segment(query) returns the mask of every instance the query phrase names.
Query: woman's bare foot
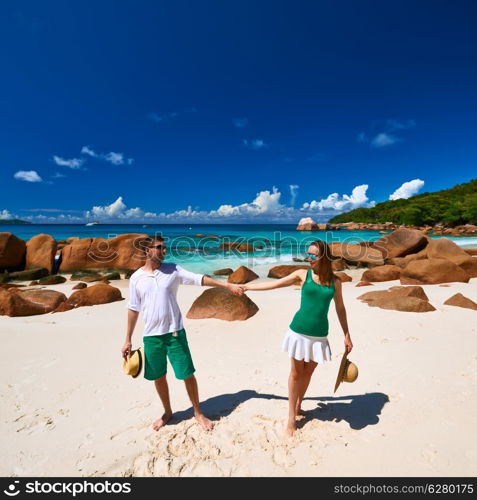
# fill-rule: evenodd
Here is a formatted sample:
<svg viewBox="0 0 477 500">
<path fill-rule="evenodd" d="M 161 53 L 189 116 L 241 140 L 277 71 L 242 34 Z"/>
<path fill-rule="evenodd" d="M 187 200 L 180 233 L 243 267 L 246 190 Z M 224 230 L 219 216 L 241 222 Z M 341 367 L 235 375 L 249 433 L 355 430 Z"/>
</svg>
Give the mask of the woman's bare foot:
<svg viewBox="0 0 477 500">
<path fill-rule="evenodd" d="M 302 410 L 301 405 L 297 405 L 295 413 L 296 417 L 301 417 L 305 416 L 305 412 L 306 411 Z"/>
<path fill-rule="evenodd" d="M 167 413 L 167 412 L 162 415 L 162 417 L 153 422 L 152 428 L 156 431 L 158 431 L 161 427 L 165 426 L 172 416 L 172 413 Z"/>
<path fill-rule="evenodd" d="M 207 418 L 202 414 L 198 414 L 200 415 L 195 415 L 195 417 L 197 421 L 201 426 L 204 430 L 209 431 L 213 428 L 213 423 Z"/>
<path fill-rule="evenodd" d="M 294 434 L 297 429 L 295 419 L 291 420 L 289 420 L 287 426 L 286 430 L 286 434 L 291 437 L 293 437 Z"/>
</svg>

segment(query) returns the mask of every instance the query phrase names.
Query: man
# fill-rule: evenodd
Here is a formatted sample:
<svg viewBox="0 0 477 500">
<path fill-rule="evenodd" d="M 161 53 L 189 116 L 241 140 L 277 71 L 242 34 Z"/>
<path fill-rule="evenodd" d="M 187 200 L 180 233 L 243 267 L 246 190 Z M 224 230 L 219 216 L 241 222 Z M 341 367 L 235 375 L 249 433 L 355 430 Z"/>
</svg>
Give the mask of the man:
<svg viewBox="0 0 477 500">
<path fill-rule="evenodd" d="M 121 351 L 124 358 L 132 351 L 131 339 L 140 311 L 142 311 L 145 326 L 144 333 L 144 377 L 148 380 L 153 380 L 158 394 L 164 407 L 164 414 L 153 423 L 153 429 L 157 431 L 167 423 L 172 415 L 168 384 L 166 378 L 168 357 L 177 379 L 184 380 L 186 389 L 194 410 L 194 416 L 203 429 L 211 431 L 212 423 L 202 412 L 199 403 L 198 386 L 194 374 L 195 370 L 189 349 L 180 309 L 177 303 L 176 296 L 179 284 L 191 284 L 209 286 L 218 286 L 227 288 L 236 295 L 242 295 L 243 291 L 240 286 L 213 279 L 206 275 L 192 273 L 175 264 L 163 262 L 166 251 L 164 239 L 160 235 L 140 241 L 140 245 L 144 249 L 146 260 L 144 265 L 130 276 L 127 330 L 125 343 Z"/>
</svg>

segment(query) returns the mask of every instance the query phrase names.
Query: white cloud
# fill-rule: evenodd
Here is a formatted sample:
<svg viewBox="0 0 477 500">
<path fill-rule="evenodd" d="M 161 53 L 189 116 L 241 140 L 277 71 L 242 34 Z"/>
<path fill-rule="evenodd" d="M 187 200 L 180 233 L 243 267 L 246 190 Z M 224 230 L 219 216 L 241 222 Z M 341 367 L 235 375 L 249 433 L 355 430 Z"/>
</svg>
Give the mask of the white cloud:
<svg viewBox="0 0 477 500">
<path fill-rule="evenodd" d="M 15 218 L 8 210 L 4 209 L 5 210 L 0 211 L 0 220 L 12 219 Z"/>
<path fill-rule="evenodd" d="M 98 157 L 98 154 L 88 146 L 83 146 L 81 150 L 81 153 L 93 157 Z"/>
<path fill-rule="evenodd" d="M 244 146 L 250 149 L 255 150 L 259 150 L 268 147 L 268 143 L 267 145 L 262 139 L 258 139 L 248 140 L 244 139 L 243 142 Z"/>
<path fill-rule="evenodd" d="M 151 120 L 157 123 L 166 122 L 179 116 L 188 113 L 193 113 L 197 112 L 197 110 L 194 106 L 193 108 L 186 109 L 181 111 L 175 111 L 167 113 L 160 114 L 153 112 L 149 113 L 148 116 Z"/>
<path fill-rule="evenodd" d="M 388 120 L 387 121 L 387 129 L 390 133 L 396 130 L 404 130 L 416 127 L 416 123 L 413 119 L 401 121 L 390 119 Z"/>
<path fill-rule="evenodd" d="M 58 178 L 62 178 L 66 177 L 65 175 L 58 172 L 54 172 L 56 173 L 50 178 L 56 179 Z"/>
<path fill-rule="evenodd" d="M 125 164 L 130 165 L 134 162 L 134 158 L 126 158 L 124 154 L 120 152 L 98 153 L 88 146 L 83 146 L 80 153 L 90 156 L 94 158 L 98 158 L 108 162 L 114 165 L 123 165 Z"/>
<path fill-rule="evenodd" d="M 371 146 L 375 148 L 383 148 L 395 144 L 404 140 L 402 137 L 397 136 L 393 133 L 397 131 L 400 132 L 416 127 L 416 123 L 413 119 L 405 120 L 388 119 L 388 120 L 379 122 L 379 128 L 375 124 L 373 125 L 374 133 L 370 132 L 369 136 L 363 132 L 359 133 L 357 137 L 357 142 L 364 143 L 370 143 Z M 376 133 L 376 129 L 381 128 L 380 132 Z"/>
<path fill-rule="evenodd" d="M 126 206 L 123 202 L 123 199 L 120 195 L 114 202 L 109 205 L 105 206 L 94 206 L 89 213 L 89 210 L 86 214 L 87 217 L 92 216 L 100 218 L 102 217 L 113 218 L 118 216 L 124 213 Z"/>
<path fill-rule="evenodd" d="M 42 182 L 42 178 L 39 176 L 37 172 L 32 170 L 33 171 L 19 171 L 14 174 L 14 178 L 16 179 L 25 181 L 30 182 Z"/>
<path fill-rule="evenodd" d="M 290 205 L 293 207 L 295 204 L 298 192 L 299 186 L 300 185 L 290 185 L 289 188 L 290 188 L 290 192 L 291 198 Z"/>
<path fill-rule="evenodd" d="M 252 216 L 269 214 L 273 214 L 279 211 L 283 207 L 279 202 L 281 194 L 276 187 L 273 187 L 272 192 L 268 191 L 268 190 L 257 193 L 256 198 L 250 203 L 245 203 L 236 206 L 228 205 L 222 205 L 216 210 L 212 210 L 210 213 L 211 216 L 217 215 L 222 216 L 234 216 L 245 215 Z"/>
<path fill-rule="evenodd" d="M 53 159 L 56 164 L 57 165 L 61 166 L 65 166 L 72 169 L 80 169 L 84 162 L 84 159 L 73 158 L 71 159 L 65 159 L 61 157 L 55 155 L 54 154 Z"/>
<path fill-rule="evenodd" d="M 125 163 L 125 161 L 123 153 L 110 152 L 105 155 L 104 154 L 104 159 L 114 165 L 121 165 Z"/>
<path fill-rule="evenodd" d="M 370 201 L 366 195 L 366 192 L 369 186 L 365 184 L 354 187 L 350 196 L 346 194 L 341 196 L 337 193 L 332 193 L 326 198 L 319 201 L 313 200 L 311 203 L 303 203 L 302 210 L 319 211 L 328 210 L 341 211 L 347 211 L 361 207 L 371 207 L 375 205 L 375 201 Z"/>
<path fill-rule="evenodd" d="M 403 140 L 393 135 L 386 133 L 378 133 L 371 141 L 371 145 L 376 148 L 382 148 L 396 143 L 401 141 Z"/>
<path fill-rule="evenodd" d="M 232 120 L 235 127 L 240 128 L 245 128 L 248 124 L 248 119 L 246 118 L 235 118 Z"/>
<path fill-rule="evenodd" d="M 416 194 L 424 185 L 424 181 L 420 179 L 415 179 L 404 183 L 389 196 L 389 200 L 406 199 Z"/>
</svg>

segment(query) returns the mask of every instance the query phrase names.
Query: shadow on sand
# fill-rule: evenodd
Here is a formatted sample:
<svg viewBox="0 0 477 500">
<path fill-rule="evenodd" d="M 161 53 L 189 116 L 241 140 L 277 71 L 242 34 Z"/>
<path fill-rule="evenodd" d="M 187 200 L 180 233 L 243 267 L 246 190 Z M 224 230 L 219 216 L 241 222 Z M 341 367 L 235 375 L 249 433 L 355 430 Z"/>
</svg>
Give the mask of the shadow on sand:
<svg viewBox="0 0 477 500">
<path fill-rule="evenodd" d="M 323 421 L 347 421 L 352 429 L 360 430 L 369 425 L 377 424 L 383 407 L 389 400 L 388 395 L 381 393 L 367 393 L 360 395 L 353 395 L 341 397 L 305 397 L 305 401 L 317 401 L 317 407 L 312 410 L 305 411 L 302 419 L 297 422 L 298 429 L 302 427 L 311 420 L 315 419 Z M 270 394 L 262 394 L 252 390 L 243 390 L 236 393 L 216 396 L 201 402 L 201 408 L 204 414 L 212 420 L 217 420 L 222 417 L 230 415 L 239 405 L 251 399 L 270 399 L 288 401 L 287 397 Z M 173 425 L 183 420 L 193 418 L 193 408 L 175 413 L 169 423 Z M 286 420 L 286 413 L 282 416 Z"/>
</svg>

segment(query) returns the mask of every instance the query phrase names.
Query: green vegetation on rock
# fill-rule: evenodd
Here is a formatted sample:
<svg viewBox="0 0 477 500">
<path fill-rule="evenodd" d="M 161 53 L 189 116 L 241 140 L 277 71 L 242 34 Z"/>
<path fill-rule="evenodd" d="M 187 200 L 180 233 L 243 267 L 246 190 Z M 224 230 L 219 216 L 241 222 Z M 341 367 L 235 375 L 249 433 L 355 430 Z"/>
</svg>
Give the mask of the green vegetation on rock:
<svg viewBox="0 0 477 500">
<path fill-rule="evenodd" d="M 371 208 L 359 208 L 338 215 L 330 219 L 330 223 L 358 222 L 367 223 L 380 223 L 391 222 L 395 224 L 413 225 L 417 226 L 443 224 L 450 227 L 466 224 L 477 224 L 477 178 L 469 182 L 455 186 L 449 189 L 433 192 L 428 192 L 413 196 L 407 199 L 392 200 L 379 203 Z"/>
</svg>

